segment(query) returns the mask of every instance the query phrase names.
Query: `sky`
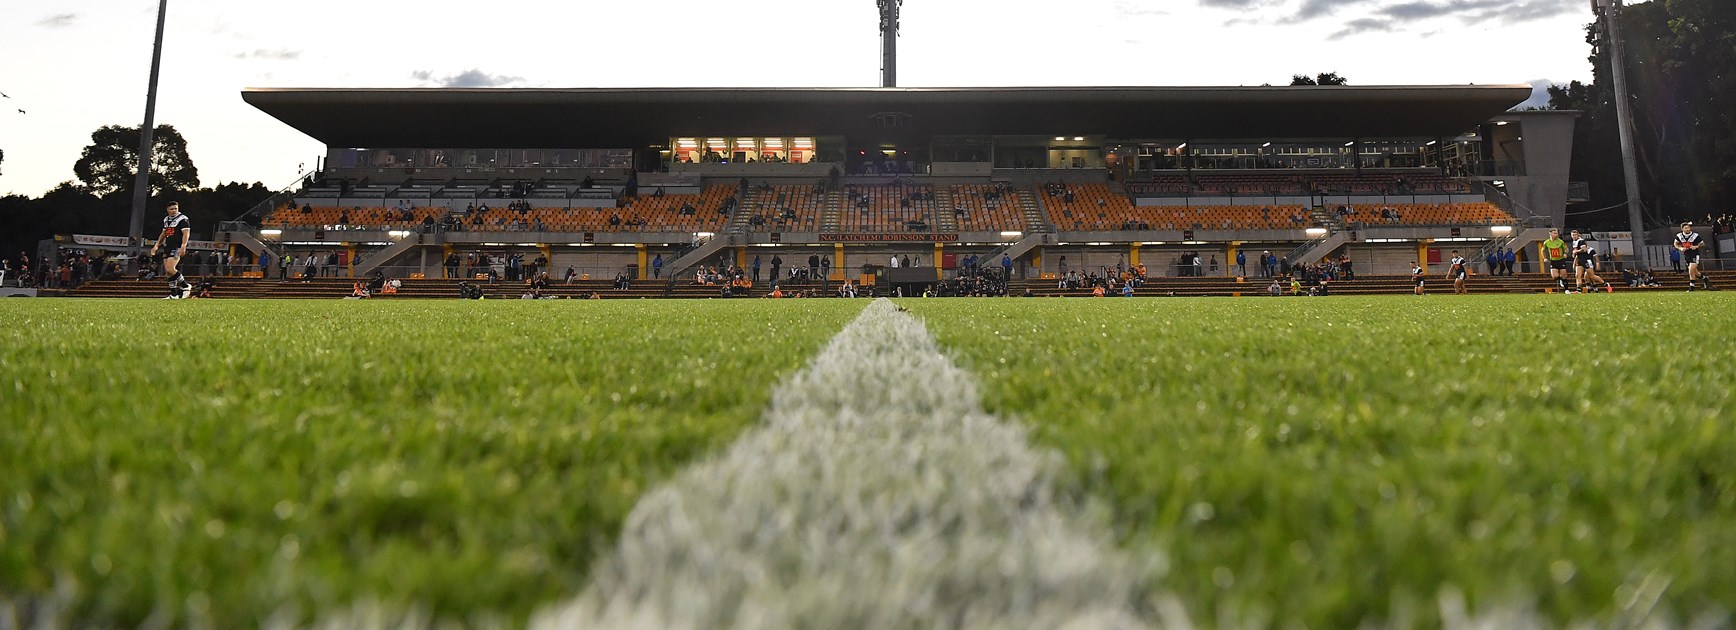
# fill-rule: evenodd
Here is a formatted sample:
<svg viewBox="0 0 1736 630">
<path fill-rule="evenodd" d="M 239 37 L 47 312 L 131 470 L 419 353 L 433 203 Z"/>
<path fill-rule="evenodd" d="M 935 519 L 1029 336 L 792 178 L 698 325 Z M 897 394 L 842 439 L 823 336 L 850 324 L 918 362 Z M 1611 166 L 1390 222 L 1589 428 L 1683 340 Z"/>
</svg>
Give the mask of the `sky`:
<svg viewBox="0 0 1736 630">
<path fill-rule="evenodd" d="M 156 123 L 173 125 L 185 136 L 204 187 L 231 180 L 286 188 L 324 152 L 321 144 L 242 102 L 239 92 L 248 87 L 871 87 L 879 83 L 879 38 L 874 0 L 565 0 L 422 0 L 418 2 L 170 0 Z M 1584 0 L 911 0 L 903 6 L 899 67 L 900 86 L 1205 86 L 1287 84 L 1291 75 L 1336 71 L 1355 85 L 1563 83 L 1591 78 L 1583 27 L 1592 17 Z M 142 122 L 157 2 L 153 0 L 9 0 L 0 4 L 0 192 L 36 196 L 66 180 L 93 130 L 108 124 L 136 126 Z"/>
</svg>

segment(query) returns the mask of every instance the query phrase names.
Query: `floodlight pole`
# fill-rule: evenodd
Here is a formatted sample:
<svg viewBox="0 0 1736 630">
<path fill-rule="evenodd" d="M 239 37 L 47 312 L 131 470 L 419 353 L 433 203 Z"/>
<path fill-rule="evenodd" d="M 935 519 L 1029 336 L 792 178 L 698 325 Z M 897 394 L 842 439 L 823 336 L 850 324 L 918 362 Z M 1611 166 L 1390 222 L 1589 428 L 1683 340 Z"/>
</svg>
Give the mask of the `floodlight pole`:
<svg viewBox="0 0 1736 630">
<path fill-rule="evenodd" d="M 877 0 L 880 13 L 880 30 L 882 37 L 882 87 L 896 87 L 896 51 L 899 26 L 899 14 L 903 0 Z"/>
<path fill-rule="evenodd" d="M 1604 21 L 1604 33 L 1609 44 L 1611 56 L 1611 68 L 1626 191 L 1628 213 L 1632 238 L 1630 254 L 1643 266 L 1645 238 L 1639 186 L 1632 133 L 1632 118 L 1625 75 L 1625 67 L 1618 21 L 1622 0 L 1596 0 L 1594 7 L 1600 8 Z"/>
<path fill-rule="evenodd" d="M 143 221 L 149 194 L 149 179 L 153 155 L 155 106 L 164 36 L 167 5 L 168 0 L 160 0 L 159 12 L 156 27 L 155 40 L 147 92 L 145 115 L 142 127 L 137 170 L 134 186 L 128 236 L 135 247 L 142 249 Z"/>
</svg>

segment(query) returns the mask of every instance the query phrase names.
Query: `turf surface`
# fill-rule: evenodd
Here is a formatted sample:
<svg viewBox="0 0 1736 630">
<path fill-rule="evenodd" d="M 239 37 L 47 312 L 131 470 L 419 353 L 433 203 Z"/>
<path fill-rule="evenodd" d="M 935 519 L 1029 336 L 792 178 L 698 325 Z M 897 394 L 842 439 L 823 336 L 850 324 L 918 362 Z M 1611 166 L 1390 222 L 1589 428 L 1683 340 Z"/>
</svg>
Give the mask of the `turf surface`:
<svg viewBox="0 0 1736 630">
<path fill-rule="evenodd" d="M 1177 594 L 1196 618 L 1341 628 L 1413 614 L 1427 625 L 1443 587 L 1464 591 L 1474 609 L 1528 604 L 1556 623 L 1587 618 L 1609 624 L 1656 604 L 1685 617 L 1736 604 L 1736 434 L 1733 430 L 1736 298 L 1722 293 L 1299 299 L 903 300 L 962 364 L 982 377 L 988 409 L 1030 424 L 1038 441 L 1065 452 L 1080 484 L 1109 503 L 1125 545 L 1165 552 L 1172 570 L 1158 588 Z"/>
<path fill-rule="evenodd" d="M 218 627 L 248 627 L 290 605 L 303 616 L 365 600 L 426 606 L 438 617 L 464 619 L 480 612 L 514 618 L 583 586 L 585 571 L 645 488 L 699 454 L 727 443 L 758 418 L 775 381 L 803 364 L 865 304 L 859 301 L 677 301 L 439 302 L 5 300 L 0 306 L 0 493 L 0 598 L 38 598 L 58 587 L 74 588 L 67 617 L 77 626 L 136 626 L 155 613 L 176 626 L 202 619 Z"/>
</svg>

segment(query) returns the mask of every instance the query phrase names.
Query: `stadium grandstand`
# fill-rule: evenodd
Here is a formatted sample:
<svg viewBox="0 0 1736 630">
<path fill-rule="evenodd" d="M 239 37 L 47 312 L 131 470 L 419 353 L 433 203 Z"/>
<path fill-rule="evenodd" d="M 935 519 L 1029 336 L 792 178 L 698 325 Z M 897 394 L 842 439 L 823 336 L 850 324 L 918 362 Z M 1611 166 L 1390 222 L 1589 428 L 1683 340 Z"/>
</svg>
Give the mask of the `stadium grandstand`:
<svg viewBox="0 0 1736 630">
<path fill-rule="evenodd" d="M 1257 251 L 1299 265 L 1353 256 L 1365 275 L 1407 275 L 1413 262 L 1434 270 L 1452 248 L 1477 254 L 1514 248 L 1527 263 L 1537 257 L 1530 247 L 1564 219 L 1574 112 L 1509 111 L 1529 95 L 1528 85 L 1487 86 L 738 89 L 260 89 L 243 91 L 245 101 L 327 145 L 318 170 L 215 235 L 245 256 L 339 256 L 344 277 L 438 278 L 452 256 L 539 257 L 552 276 L 692 281 L 695 269 L 764 266 L 780 255 L 786 270 L 821 255 L 832 273 L 812 280 L 910 284 L 943 279 L 970 260 L 1011 263 L 1014 278 L 1044 284 L 1072 270 L 1138 266 L 1141 258 L 1166 261 L 1197 252 L 1222 263 L 1216 274 L 1228 278 L 1230 261 Z M 896 257 L 911 258 L 919 270 L 877 270 Z M 1149 266 L 1153 276 L 1193 272 L 1166 264 Z"/>
</svg>

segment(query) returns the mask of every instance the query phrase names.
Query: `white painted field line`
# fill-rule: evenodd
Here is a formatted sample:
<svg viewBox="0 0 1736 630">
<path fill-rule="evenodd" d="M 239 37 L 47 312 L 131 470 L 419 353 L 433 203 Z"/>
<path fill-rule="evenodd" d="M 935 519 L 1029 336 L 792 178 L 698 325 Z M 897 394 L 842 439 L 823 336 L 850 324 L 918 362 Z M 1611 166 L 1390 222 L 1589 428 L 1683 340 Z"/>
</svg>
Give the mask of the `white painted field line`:
<svg viewBox="0 0 1736 630">
<path fill-rule="evenodd" d="M 646 494 L 629 516 L 617 549 L 593 568 L 594 584 L 572 602 L 537 617 L 533 628 L 1145 628 L 1153 607 L 1142 601 L 1155 560 L 1135 561 L 1115 548 L 1100 513 L 1055 490 L 1060 456 L 1029 447 L 1023 429 L 982 412 L 975 380 L 941 354 L 922 324 L 885 300 L 876 300 L 807 366 L 776 389 L 764 422 L 719 454 L 689 467 L 668 483 Z"/>
</svg>

